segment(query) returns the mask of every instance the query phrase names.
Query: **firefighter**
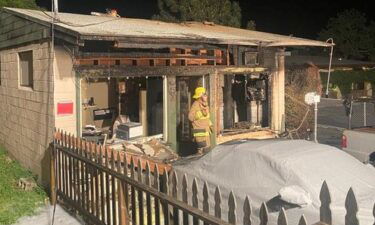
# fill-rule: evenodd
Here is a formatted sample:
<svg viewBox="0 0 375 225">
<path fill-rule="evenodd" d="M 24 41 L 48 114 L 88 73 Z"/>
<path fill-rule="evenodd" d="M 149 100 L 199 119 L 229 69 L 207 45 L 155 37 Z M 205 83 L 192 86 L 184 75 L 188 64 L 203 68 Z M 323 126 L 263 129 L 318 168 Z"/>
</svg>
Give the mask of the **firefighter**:
<svg viewBox="0 0 375 225">
<path fill-rule="evenodd" d="M 202 87 L 195 88 L 195 93 L 193 97 L 195 101 L 192 105 L 188 115 L 189 119 L 192 123 L 193 131 L 194 142 L 196 143 L 197 147 L 197 154 L 201 155 L 202 154 L 210 150 L 210 135 L 212 132 L 212 123 L 210 120 L 210 113 L 208 103 L 208 97 L 206 91 L 206 89 Z"/>
</svg>

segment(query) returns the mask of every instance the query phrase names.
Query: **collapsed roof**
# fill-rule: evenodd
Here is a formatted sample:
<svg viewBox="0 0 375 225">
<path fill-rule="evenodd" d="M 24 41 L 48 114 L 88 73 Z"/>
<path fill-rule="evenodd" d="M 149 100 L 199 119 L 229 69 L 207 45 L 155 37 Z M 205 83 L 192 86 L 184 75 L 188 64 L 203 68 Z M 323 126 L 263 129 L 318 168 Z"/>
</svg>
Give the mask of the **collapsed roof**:
<svg viewBox="0 0 375 225">
<path fill-rule="evenodd" d="M 212 24 L 207 24 L 195 22 L 177 23 L 170 23 L 152 20 L 111 17 L 75 14 L 67 13 L 58 13 L 58 17 L 55 24 L 56 30 L 77 37 L 81 40 L 102 40 L 119 41 L 128 39 L 141 39 L 154 40 L 160 42 L 177 41 L 194 42 L 213 44 L 254 46 L 262 45 L 266 47 L 279 46 L 313 46 L 328 47 L 332 44 L 324 42 L 294 37 L 269 33 L 236 28 Z M 3 8 L 4 11 L 25 19 L 47 26 L 51 26 L 53 13 L 45 11 L 13 8 Z"/>
</svg>

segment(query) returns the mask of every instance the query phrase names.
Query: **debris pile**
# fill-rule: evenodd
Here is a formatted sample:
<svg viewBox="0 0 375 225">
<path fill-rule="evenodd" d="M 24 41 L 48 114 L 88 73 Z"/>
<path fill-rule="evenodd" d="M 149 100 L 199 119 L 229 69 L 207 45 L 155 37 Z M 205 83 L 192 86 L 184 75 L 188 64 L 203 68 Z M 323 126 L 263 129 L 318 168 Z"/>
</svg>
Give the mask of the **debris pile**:
<svg viewBox="0 0 375 225">
<path fill-rule="evenodd" d="M 118 150 L 122 150 L 130 153 L 134 153 L 134 154 L 147 156 L 147 157 L 156 161 L 167 163 L 174 161 L 178 159 L 178 155 L 165 143 L 160 139 L 156 138 L 151 138 L 151 139 L 144 141 L 143 140 L 137 141 L 123 141 L 123 140 L 119 143 L 113 144 L 109 147 Z"/>
<path fill-rule="evenodd" d="M 313 109 L 308 105 L 304 103 L 304 97 L 306 93 L 311 92 L 317 92 L 320 96 L 322 92 L 322 87 L 319 72 L 319 68 L 311 63 L 309 64 L 305 64 L 301 66 L 293 66 L 288 68 L 286 72 L 285 89 L 285 93 L 286 99 L 285 103 L 286 123 L 286 129 L 290 131 L 299 128 L 297 131 L 292 134 L 294 138 L 306 138 L 313 129 L 313 124 L 314 118 Z"/>
</svg>

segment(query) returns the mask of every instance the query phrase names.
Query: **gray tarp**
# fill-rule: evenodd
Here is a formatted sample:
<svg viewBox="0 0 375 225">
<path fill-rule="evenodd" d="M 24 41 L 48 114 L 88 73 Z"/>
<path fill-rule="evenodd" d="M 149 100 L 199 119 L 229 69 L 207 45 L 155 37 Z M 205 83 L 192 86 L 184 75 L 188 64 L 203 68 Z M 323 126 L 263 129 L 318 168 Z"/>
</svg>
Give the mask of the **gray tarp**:
<svg viewBox="0 0 375 225">
<path fill-rule="evenodd" d="M 305 214 L 309 223 L 317 222 L 319 218 L 319 210 L 320 204 L 319 195 L 323 180 L 327 181 L 331 195 L 332 202 L 331 207 L 333 214 L 333 224 L 344 224 L 345 212 L 345 199 L 349 188 L 353 187 L 359 206 L 359 217 L 362 225 L 372 225 L 374 221 L 372 211 L 375 201 L 375 169 L 364 165 L 354 158 L 339 149 L 326 145 L 300 140 L 256 140 L 252 141 L 242 141 L 224 144 L 215 147 L 210 153 L 198 158 L 188 158 L 177 162 L 172 166 L 179 175 L 179 182 L 181 186 L 183 173 L 187 173 L 190 189 L 194 176 L 199 182 L 199 206 L 202 207 L 202 191 L 203 181 L 208 182 L 210 194 L 210 208 L 212 214 L 214 207 L 213 197 L 215 185 L 220 187 L 222 195 L 223 218 L 227 219 L 227 205 L 229 193 L 232 189 L 236 195 L 237 207 L 237 218 L 238 224 L 242 224 L 243 212 L 243 203 L 246 195 L 250 197 L 254 216 L 252 220 L 257 223 L 261 202 L 269 202 L 268 206 L 271 213 L 271 222 L 276 220 L 278 213 L 278 206 L 288 207 L 275 200 L 281 188 L 294 185 L 298 186 L 310 194 L 313 203 L 303 208 L 288 208 L 286 212 L 290 224 L 297 224 L 301 215 Z M 189 193 L 189 200 L 191 205 L 191 193 Z"/>
</svg>

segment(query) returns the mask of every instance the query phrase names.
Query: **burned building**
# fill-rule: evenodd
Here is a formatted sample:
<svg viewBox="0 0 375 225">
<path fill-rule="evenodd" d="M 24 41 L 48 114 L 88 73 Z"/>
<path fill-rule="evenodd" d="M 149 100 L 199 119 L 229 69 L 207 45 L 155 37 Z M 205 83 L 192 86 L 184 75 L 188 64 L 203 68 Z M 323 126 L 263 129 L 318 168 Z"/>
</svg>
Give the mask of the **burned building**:
<svg viewBox="0 0 375 225">
<path fill-rule="evenodd" d="M 81 137 L 87 128 L 94 127 L 108 133 L 108 139 L 112 136 L 112 127 L 117 117 L 125 121 L 140 124 L 142 128 L 140 136 L 159 136 L 175 151 L 181 153 L 190 149 L 191 143 L 191 126 L 187 116 L 192 100 L 193 91 L 198 85 L 208 89 L 211 117 L 214 127 L 213 143 L 218 144 L 235 138 L 270 137 L 283 131 L 285 118 L 284 99 L 284 49 L 288 46 L 315 46 L 326 47 L 331 46 L 324 42 L 228 27 L 207 23 L 189 22 L 177 24 L 151 20 L 59 13 L 53 26 L 54 41 L 51 40 L 53 16 L 50 12 L 23 9 L 3 8 L 0 13 L 0 27 L 1 81 L 0 90 L 1 124 L 0 143 L 6 147 L 12 155 L 36 173 L 41 174 L 41 164 L 55 127 Z"/>
</svg>

